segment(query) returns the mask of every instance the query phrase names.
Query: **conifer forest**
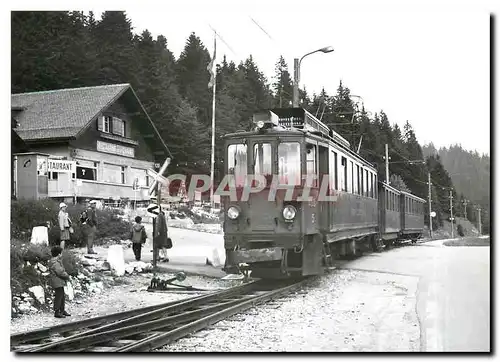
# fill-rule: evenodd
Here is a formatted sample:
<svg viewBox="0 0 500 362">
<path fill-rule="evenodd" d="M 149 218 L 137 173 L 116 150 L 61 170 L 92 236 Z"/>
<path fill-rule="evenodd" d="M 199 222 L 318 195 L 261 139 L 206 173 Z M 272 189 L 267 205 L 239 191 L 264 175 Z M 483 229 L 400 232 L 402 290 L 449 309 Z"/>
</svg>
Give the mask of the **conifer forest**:
<svg viewBox="0 0 500 362">
<path fill-rule="evenodd" d="M 146 30 L 139 34 L 134 33 L 132 20 L 123 11 L 105 11 L 99 21 L 92 12 L 29 12 L 11 12 L 11 93 L 17 93 L 122 83 L 130 83 L 165 141 L 174 158 L 168 172 L 185 174 L 210 173 L 212 92 L 208 87 L 210 76 L 207 66 L 211 60 L 212 47 L 202 43 L 194 32 L 187 38 L 182 53 L 176 58 L 168 46 L 168 33 L 155 38 Z M 431 176 L 433 209 L 437 214 L 432 227 L 437 230 L 449 216 L 449 194 L 452 189 L 455 214 L 477 224 L 477 212 L 473 205 L 480 207 L 483 233 L 489 233 L 490 217 L 490 156 L 462 149 L 459 144 L 439 149 L 432 144 L 420 145 L 410 120 L 390 120 L 382 109 L 366 109 L 350 95 L 349 85 L 341 82 L 336 89 L 324 89 L 317 95 L 300 89 L 300 106 L 306 109 L 348 140 L 355 151 L 361 143 L 360 155 L 377 166 L 380 182 L 385 180 L 385 143 L 389 146 L 391 184 L 397 188 L 410 190 L 413 194 L 428 200 L 428 172 Z M 238 64 L 224 56 L 217 66 L 216 83 L 216 123 L 215 180 L 219 182 L 223 175 L 221 135 L 251 128 L 252 115 L 256 110 L 291 106 L 293 70 L 283 57 L 276 59 L 275 74 L 268 80 L 249 53 L 246 59 Z M 463 201 L 468 201 L 467 215 L 464 215 Z"/>
</svg>

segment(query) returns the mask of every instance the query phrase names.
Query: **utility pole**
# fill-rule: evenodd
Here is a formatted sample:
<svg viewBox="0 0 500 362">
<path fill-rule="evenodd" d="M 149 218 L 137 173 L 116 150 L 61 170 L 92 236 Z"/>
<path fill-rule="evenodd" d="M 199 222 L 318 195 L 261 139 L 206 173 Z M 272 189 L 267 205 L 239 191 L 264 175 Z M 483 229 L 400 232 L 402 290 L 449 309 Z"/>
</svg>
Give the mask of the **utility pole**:
<svg viewBox="0 0 500 362">
<path fill-rule="evenodd" d="M 292 105 L 294 108 L 299 107 L 299 86 L 298 84 L 300 80 L 300 63 L 298 58 L 294 58 L 294 72 L 293 93 L 293 103 Z"/>
<path fill-rule="evenodd" d="M 482 228 L 481 219 L 481 208 L 478 208 L 478 227 L 479 235 L 482 235 L 481 226 Z"/>
<path fill-rule="evenodd" d="M 432 238 L 433 231 L 432 218 L 431 214 L 432 210 L 432 206 L 431 191 L 431 176 L 429 171 L 428 173 L 428 198 L 429 216 L 429 225 L 430 237 Z"/>
<path fill-rule="evenodd" d="M 450 201 L 450 212 L 451 230 L 451 238 L 455 237 L 454 236 L 453 223 L 453 206 L 452 202 L 453 198 L 452 194 L 452 190 L 450 190 L 450 197 L 449 195 Z"/>
<path fill-rule="evenodd" d="M 388 148 L 388 144 L 385 144 L 385 159 L 386 177 L 386 182 L 388 185 L 390 184 L 389 179 L 389 163 Z"/>
</svg>

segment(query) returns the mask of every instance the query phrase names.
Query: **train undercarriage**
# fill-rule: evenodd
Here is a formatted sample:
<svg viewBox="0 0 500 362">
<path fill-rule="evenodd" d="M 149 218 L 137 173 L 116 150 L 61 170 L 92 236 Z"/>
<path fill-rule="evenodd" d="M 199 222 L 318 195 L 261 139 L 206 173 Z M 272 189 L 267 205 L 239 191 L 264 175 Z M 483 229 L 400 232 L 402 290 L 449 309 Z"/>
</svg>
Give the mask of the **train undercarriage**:
<svg viewBox="0 0 500 362">
<path fill-rule="evenodd" d="M 226 264 L 224 270 L 229 273 L 242 273 L 247 274 L 250 270 L 252 277 L 268 279 L 276 279 L 314 275 L 322 275 L 326 267 L 332 267 L 335 259 L 350 259 L 362 256 L 366 252 L 378 251 L 384 248 L 378 234 L 371 234 L 349 239 L 345 239 L 328 242 L 326 236 L 319 234 L 305 236 L 303 248 L 288 248 L 280 246 L 272 246 L 264 248 L 226 250 Z"/>
</svg>

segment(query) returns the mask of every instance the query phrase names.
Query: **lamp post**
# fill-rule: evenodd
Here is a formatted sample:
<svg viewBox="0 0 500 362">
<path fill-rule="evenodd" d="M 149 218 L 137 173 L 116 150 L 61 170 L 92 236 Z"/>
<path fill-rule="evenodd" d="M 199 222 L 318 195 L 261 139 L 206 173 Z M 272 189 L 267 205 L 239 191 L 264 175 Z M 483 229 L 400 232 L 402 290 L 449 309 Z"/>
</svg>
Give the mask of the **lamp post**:
<svg viewBox="0 0 500 362">
<path fill-rule="evenodd" d="M 299 105 L 299 92 L 298 92 L 300 77 L 300 66 L 303 59 L 307 56 L 317 52 L 321 52 L 326 53 L 333 52 L 334 50 L 332 46 L 326 46 L 328 47 L 321 48 L 306 54 L 300 58 L 300 60 L 297 58 L 294 59 L 294 73 L 293 96 L 293 107 L 298 107 Z"/>
</svg>

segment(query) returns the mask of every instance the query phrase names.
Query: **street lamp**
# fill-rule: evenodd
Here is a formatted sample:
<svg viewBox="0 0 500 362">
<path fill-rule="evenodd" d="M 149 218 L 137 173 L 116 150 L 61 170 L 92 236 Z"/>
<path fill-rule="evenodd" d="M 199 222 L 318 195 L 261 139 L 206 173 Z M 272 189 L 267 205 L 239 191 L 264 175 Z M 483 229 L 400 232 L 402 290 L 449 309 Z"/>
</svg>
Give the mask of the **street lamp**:
<svg viewBox="0 0 500 362">
<path fill-rule="evenodd" d="M 328 46 L 316 50 L 306 54 L 300 58 L 300 60 L 297 58 L 294 59 L 294 73 L 293 96 L 293 107 L 298 107 L 299 105 L 299 97 L 298 86 L 300 79 L 300 65 L 303 59 L 307 56 L 314 53 L 318 52 L 329 53 L 334 51 L 333 47 L 332 46 Z"/>
</svg>

